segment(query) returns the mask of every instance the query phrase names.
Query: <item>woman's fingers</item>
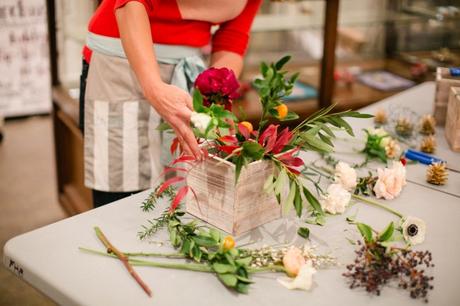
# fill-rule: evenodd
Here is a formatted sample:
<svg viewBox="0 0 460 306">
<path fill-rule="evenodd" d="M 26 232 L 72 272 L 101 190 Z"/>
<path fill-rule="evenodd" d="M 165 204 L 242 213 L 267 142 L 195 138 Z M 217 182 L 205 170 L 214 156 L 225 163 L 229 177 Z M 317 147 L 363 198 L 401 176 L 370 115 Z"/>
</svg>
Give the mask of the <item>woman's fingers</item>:
<svg viewBox="0 0 460 306">
<path fill-rule="evenodd" d="M 186 94 L 185 101 L 187 108 L 192 111 L 193 109 L 193 104 L 192 97 L 188 94 Z"/>
<path fill-rule="evenodd" d="M 183 122 L 181 122 L 178 128 L 179 132 L 183 138 L 184 142 L 189 147 L 193 154 L 192 154 L 196 159 L 201 160 L 202 158 L 202 154 L 192 130 L 189 125 Z"/>
</svg>

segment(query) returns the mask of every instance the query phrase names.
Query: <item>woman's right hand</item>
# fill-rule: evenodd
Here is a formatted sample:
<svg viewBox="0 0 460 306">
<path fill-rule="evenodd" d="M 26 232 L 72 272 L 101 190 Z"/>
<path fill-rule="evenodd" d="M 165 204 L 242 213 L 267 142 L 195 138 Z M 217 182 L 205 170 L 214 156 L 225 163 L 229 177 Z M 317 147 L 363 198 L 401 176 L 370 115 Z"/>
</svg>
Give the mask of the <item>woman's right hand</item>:
<svg viewBox="0 0 460 306">
<path fill-rule="evenodd" d="M 184 151 L 187 155 L 191 155 L 198 159 L 202 159 L 202 154 L 192 130 L 190 126 L 190 120 L 193 108 L 192 103 L 192 98 L 187 92 L 176 86 L 165 83 L 161 81 L 155 83 L 152 87 L 145 91 L 146 97 L 155 109 L 166 122 L 172 127 L 176 134 Z"/>
</svg>

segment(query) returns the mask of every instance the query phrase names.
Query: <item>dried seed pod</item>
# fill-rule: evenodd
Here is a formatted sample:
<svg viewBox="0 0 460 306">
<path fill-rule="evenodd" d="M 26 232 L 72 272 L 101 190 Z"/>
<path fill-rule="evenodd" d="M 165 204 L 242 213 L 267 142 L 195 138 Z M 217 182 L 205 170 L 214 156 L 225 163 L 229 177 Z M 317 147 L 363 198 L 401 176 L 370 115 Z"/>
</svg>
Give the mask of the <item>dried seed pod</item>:
<svg viewBox="0 0 460 306">
<path fill-rule="evenodd" d="M 426 135 L 430 135 L 435 134 L 435 130 L 436 122 L 434 117 L 430 114 L 423 116 L 420 121 L 420 133 Z"/>
<path fill-rule="evenodd" d="M 414 124 L 406 117 L 400 117 L 397 121 L 396 123 L 395 130 L 397 134 L 403 137 L 409 137 L 412 135 L 414 128 Z"/>
<path fill-rule="evenodd" d="M 374 120 L 375 124 L 380 125 L 386 124 L 388 120 L 388 118 L 387 114 L 385 110 L 381 108 L 382 109 L 377 110 L 374 116 Z"/>
<path fill-rule="evenodd" d="M 427 169 L 427 182 L 436 185 L 443 185 L 447 182 L 447 178 L 448 174 L 447 172 L 446 165 L 447 164 L 439 162 L 441 163 L 434 163 L 430 165 Z"/>
<path fill-rule="evenodd" d="M 437 145 L 435 137 L 431 135 L 430 135 L 423 138 L 420 145 L 420 150 L 423 152 L 430 153 L 434 153 Z"/>
</svg>

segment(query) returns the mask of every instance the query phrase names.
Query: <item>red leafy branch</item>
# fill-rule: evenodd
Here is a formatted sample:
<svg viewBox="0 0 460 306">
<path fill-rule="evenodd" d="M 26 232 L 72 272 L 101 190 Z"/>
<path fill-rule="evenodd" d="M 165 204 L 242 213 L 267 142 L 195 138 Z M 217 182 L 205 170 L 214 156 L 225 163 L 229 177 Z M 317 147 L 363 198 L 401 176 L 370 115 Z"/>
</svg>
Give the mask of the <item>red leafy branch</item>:
<svg viewBox="0 0 460 306">
<path fill-rule="evenodd" d="M 111 244 L 99 227 L 94 227 L 97 236 L 107 249 L 107 252 L 115 254 L 118 258 L 124 265 L 128 271 L 131 275 L 146 293 L 147 295 L 151 297 L 152 296 L 152 292 L 148 286 L 140 277 L 129 262 L 128 257 L 126 256 Z"/>
</svg>

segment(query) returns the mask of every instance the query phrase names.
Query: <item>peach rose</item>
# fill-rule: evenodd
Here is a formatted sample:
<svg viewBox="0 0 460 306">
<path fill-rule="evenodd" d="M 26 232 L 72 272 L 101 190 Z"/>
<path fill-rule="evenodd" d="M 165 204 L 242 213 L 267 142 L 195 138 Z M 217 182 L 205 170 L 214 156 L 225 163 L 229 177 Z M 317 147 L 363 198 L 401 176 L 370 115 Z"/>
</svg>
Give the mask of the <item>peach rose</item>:
<svg viewBox="0 0 460 306">
<path fill-rule="evenodd" d="M 375 193 L 377 198 L 383 198 L 387 200 L 393 199 L 399 195 L 401 191 L 403 186 L 406 185 L 406 169 L 400 161 L 393 161 L 392 167 L 383 169 L 379 168 L 378 171 L 378 179 L 373 189 Z"/>
<path fill-rule="evenodd" d="M 306 262 L 301 250 L 299 248 L 295 247 L 291 247 L 286 253 L 283 258 L 283 264 L 285 268 L 286 272 L 289 276 L 293 277 L 297 276 L 300 270 L 300 269 Z"/>
</svg>

